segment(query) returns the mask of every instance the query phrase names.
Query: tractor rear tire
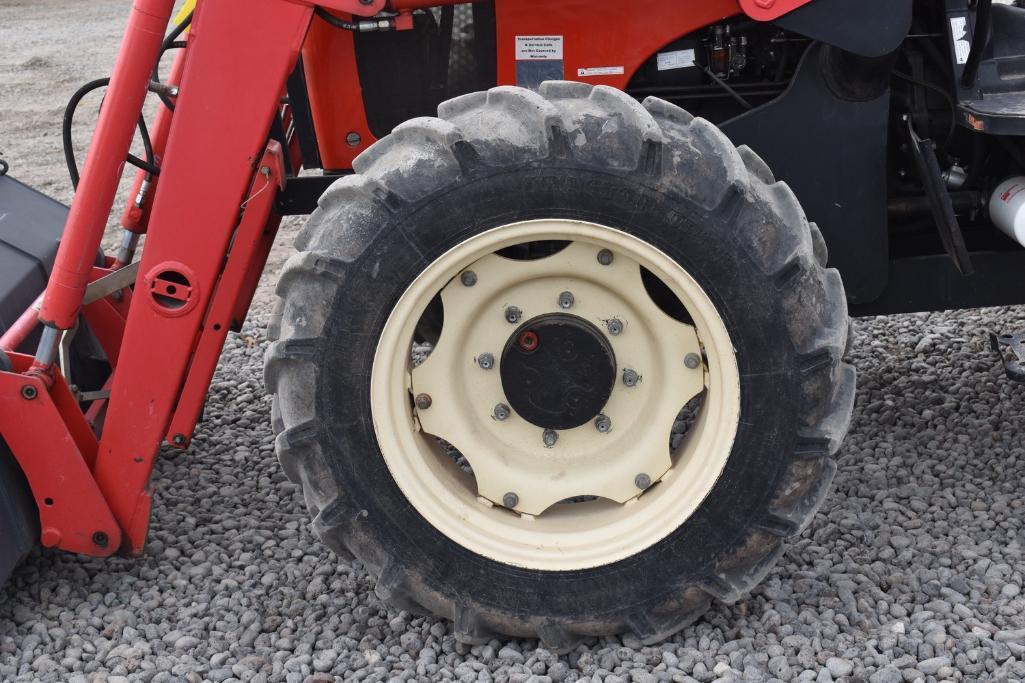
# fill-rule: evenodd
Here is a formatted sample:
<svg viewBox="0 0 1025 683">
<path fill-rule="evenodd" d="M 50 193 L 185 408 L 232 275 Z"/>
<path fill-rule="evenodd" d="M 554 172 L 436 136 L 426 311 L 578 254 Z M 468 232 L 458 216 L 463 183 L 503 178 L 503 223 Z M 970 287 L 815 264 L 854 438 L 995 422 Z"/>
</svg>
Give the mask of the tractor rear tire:
<svg viewBox="0 0 1025 683">
<path fill-rule="evenodd" d="M 539 638 L 548 647 L 565 650 L 586 637 L 631 632 L 647 645 L 662 640 L 699 617 L 714 599 L 732 604 L 759 583 L 782 554 L 784 541 L 806 527 L 823 501 L 837 467 L 834 458 L 849 424 L 855 393 L 855 370 L 844 361 L 850 326 L 839 273 L 826 267 L 825 245 L 792 193 L 749 148 L 736 148 L 715 126 L 657 98 L 638 103 L 615 88 L 549 81 L 536 92 L 506 86 L 460 97 L 439 106 L 439 117 L 409 120 L 355 160 L 355 174 L 330 187 L 296 241 L 299 252 L 287 262 L 278 284 L 279 306 L 271 327 L 264 379 L 272 395 L 277 454 L 287 476 L 302 485 L 318 537 L 344 557 L 356 556 L 377 578 L 377 594 L 398 608 L 452 618 L 457 639 L 474 644 L 498 635 Z M 608 560 L 559 565 L 559 557 L 504 562 L 500 545 L 492 555 L 444 530 L 408 493 L 417 484 L 399 476 L 393 450 L 384 455 L 381 443 L 411 425 L 385 424 L 374 401 L 379 339 L 386 339 L 393 311 L 436 262 L 482 236 L 547 220 L 596 229 L 676 262 L 708 298 L 728 333 L 739 390 L 739 420 L 717 476 L 686 518 L 645 547 L 626 556 L 609 539 Z M 517 500 L 479 502 L 514 517 Z M 712 371 L 712 348 L 705 346 L 706 378 Z M 418 396 L 412 415 L 431 402 Z M 630 509 L 643 510 L 648 491 Z"/>
</svg>

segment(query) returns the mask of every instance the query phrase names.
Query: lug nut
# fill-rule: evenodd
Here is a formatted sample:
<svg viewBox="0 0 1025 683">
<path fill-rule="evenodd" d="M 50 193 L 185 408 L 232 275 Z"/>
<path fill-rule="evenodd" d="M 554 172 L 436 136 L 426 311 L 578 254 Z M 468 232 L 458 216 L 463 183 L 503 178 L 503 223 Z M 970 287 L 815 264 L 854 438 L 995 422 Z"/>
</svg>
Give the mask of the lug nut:
<svg viewBox="0 0 1025 683">
<path fill-rule="evenodd" d="M 599 414 L 594 421 L 595 428 L 601 433 L 608 433 L 612 427 L 612 423 L 610 418 L 603 414 Z"/>
<path fill-rule="evenodd" d="M 502 502 L 504 506 L 511 509 L 516 507 L 519 501 L 517 493 L 512 492 L 508 492 L 503 495 Z"/>
<path fill-rule="evenodd" d="M 521 309 L 515 306 L 510 306 L 505 309 L 505 318 L 507 322 L 512 324 L 517 323 L 520 319 L 522 315 Z"/>
<path fill-rule="evenodd" d="M 684 362 L 685 366 L 689 369 L 697 369 L 701 364 L 701 358 L 698 354 L 694 353 L 690 353 L 685 356 Z"/>
<path fill-rule="evenodd" d="M 417 408 L 421 410 L 425 410 L 431 407 L 432 403 L 432 399 L 430 395 L 425 393 L 420 393 L 415 398 L 415 404 Z"/>
<path fill-rule="evenodd" d="M 650 487 L 652 483 L 651 479 L 649 475 L 645 473 L 637 474 L 634 480 L 635 486 L 639 489 L 644 490 Z"/>
<path fill-rule="evenodd" d="M 597 257 L 598 262 L 602 265 L 606 266 L 612 263 L 614 258 L 613 253 L 607 249 L 603 249 L 598 252 Z"/>
<path fill-rule="evenodd" d="M 543 443 L 546 448 L 552 448 L 556 443 L 558 439 L 558 434 L 555 430 L 549 429 L 545 429 L 542 436 Z"/>
<path fill-rule="evenodd" d="M 640 381 L 640 377 L 637 372 L 631 369 L 624 369 L 622 379 L 624 385 L 628 387 L 633 387 Z"/>
<path fill-rule="evenodd" d="M 494 356 L 490 353 L 484 353 L 479 355 L 477 359 L 478 364 L 482 369 L 486 370 L 490 370 L 494 365 Z"/>
<path fill-rule="evenodd" d="M 609 333 L 614 336 L 619 335 L 623 330 L 623 325 L 622 321 L 617 318 L 612 318 L 606 321 L 606 325 Z"/>
<path fill-rule="evenodd" d="M 560 307 L 564 309 L 569 309 L 574 305 L 575 299 L 573 294 L 569 291 L 565 291 L 560 293 L 558 301 Z"/>
<path fill-rule="evenodd" d="M 494 418 L 499 421 L 504 421 L 510 416 L 511 412 L 509 406 L 503 403 L 498 403 L 495 407 L 493 413 Z"/>
<path fill-rule="evenodd" d="M 462 284 L 467 287 L 473 287 L 477 282 L 477 278 L 476 274 L 472 271 L 467 270 L 463 272 L 460 277 Z"/>
</svg>

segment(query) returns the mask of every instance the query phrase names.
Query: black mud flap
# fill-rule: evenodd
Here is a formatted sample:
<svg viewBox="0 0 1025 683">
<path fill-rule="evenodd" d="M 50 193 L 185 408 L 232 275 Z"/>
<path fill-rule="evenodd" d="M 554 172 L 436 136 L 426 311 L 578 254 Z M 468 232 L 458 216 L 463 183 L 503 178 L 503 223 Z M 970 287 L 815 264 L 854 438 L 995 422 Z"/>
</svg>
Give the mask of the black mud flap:
<svg viewBox="0 0 1025 683">
<path fill-rule="evenodd" d="M 66 206 L 34 190 L 6 175 L 0 175 L 0 332 L 5 331 L 25 310 L 43 290 L 50 273 L 68 210 Z M 26 480 L 16 461 L 0 438 L 0 584 L 6 581 L 15 567 L 33 547 L 39 537 L 38 512 Z M 25 344 L 30 348 L 35 342 L 31 337 Z"/>
</svg>

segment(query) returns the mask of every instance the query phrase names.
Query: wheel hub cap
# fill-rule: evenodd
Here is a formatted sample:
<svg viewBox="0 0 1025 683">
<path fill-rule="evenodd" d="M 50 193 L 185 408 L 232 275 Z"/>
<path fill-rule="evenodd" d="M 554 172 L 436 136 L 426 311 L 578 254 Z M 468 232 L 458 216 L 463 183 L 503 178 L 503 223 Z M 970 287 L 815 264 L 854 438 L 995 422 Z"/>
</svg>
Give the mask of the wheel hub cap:
<svg viewBox="0 0 1025 683">
<path fill-rule="evenodd" d="M 503 389 L 513 410 L 525 420 L 539 427 L 560 430 L 572 429 L 593 420 L 601 411 L 611 395 L 616 376 L 616 364 L 613 350 L 597 326 L 575 315 L 563 314 L 550 314 L 536 317 L 525 324 L 510 337 L 503 352 L 500 369 Z"/>
</svg>

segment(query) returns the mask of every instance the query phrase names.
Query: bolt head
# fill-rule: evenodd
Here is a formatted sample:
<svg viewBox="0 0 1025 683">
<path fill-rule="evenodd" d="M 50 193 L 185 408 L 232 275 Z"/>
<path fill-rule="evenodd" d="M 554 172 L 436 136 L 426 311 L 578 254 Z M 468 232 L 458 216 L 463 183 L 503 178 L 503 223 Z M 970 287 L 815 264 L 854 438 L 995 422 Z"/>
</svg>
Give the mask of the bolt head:
<svg viewBox="0 0 1025 683">
<path fill-rule="evenodd" d="M 511 415 L 511 411 L 508 405 L 502 403 L 498 403 L 495 407 L 493 411 L 494 418 L 499 421 L 505 421 Z"/>
<path fill-rule="evenodd" d="M 478 365 L 485 370 L 489 370 L 493 368 L 495 361 L 494 357 L 491 353 L 487 352 L 486 353 L 480 354 L 477 358 Z"/>
<path fill-rule="evenodd" d="M 558 434 L 555 430 L 549 429 L 545 429 L 542 435 L 542 439 L 543 443 L 546 448 L 552 448 L 556 443 L 558 439 Z"/>
<path fill-rule="evenodd" d="M 650 487 L 652 483 L 651 479 L 649 475 L 645 473 L 640 473 L 636 475 L 634 480 L 635 486 L 639 489 L 644 490 Z"/>
<path fill-rule="evenodd" d="M 502 503 L 505 507 L 510 509 L 515 508 L 519 501 L 517 493 L 512 492 L 508 492 L 503 495 Z"/>
<path fill-rule="evenodd" d="M 358 133 L 353 131 L 348 133 L 346 137 L 346 143 L 351 147 L 356 147 L 360 145 L 362 141 L 361 135 Z"/>
<path fill-rule="evenodd" d="M 612 423 L 610 418 L 603 414 L 599 414 L 594 421 L 595 428 L 601 433 L 608 433 L 612 427 Z"/>
<path fill-rule="evenodd" d="M 640 381 L 640 377 L 637 372 L 631 369 L 624 369 L 622 379 L 624 385 L 628 387 L 633 387 Z"/>
<path fill-rule="evenodd" d="M 425 393 L 422 393 L 415 396 L 415 404 L 417 408 L 421 410 L 425 410 L 431 407 L 432 403 L 432 399 L 430 395 Z"/>
<path fill-rule="evenodd" d="M 606 321 L 607 330 L 611 335 L 616 336 L 620 334 L 623 330 L 623 325 L 622 321 L 617 318 L 613 318 Z"/>
<path fill-rule="evenodd" d="M 37 397 L 38 393 L 36 387 L 30 384 L 26 384 L 21 387 L 21 394 L 24 399 L 29 400 L 33 400 Z"/>
<path fill-rule="evenodd" d="M 95 545 L 99 547 L 104 548 L 108 545 L 109 539 L 108 535 L 102 531 L 96 531 L 92 536 L 92 541 Z"/>
<path fill-rule="evenodd" d="M 690 353 L 685 356 L 684 362 L 685 366 L 689 369 L 696 369 L 700 366 L 702 362 L 701 358 L 698 354 L 694 353 Z"/>
<path fill-rule="evenodd" d="M 522 315 L 522 310 L 515 306 L 510 306 L 505 309 L 505 318 L 508 323 L 512 324 L 517 323 L 521 319 Z"/>
<path fill-rule="evenodd" d="M 176 445 L 183 445 L 185 442 L 185 436 L 180 433 L 175 433 L 172 438 L 172 443 Z"/>
<path fill-rule="evenodd" d="M 467 287 L 473 287 L 477 282 L 477 275 L 472 271 L 465 271 L 460 275 L 460 280 L 463 285 Z"/>
<path fill-rule="evenodd" d="M 572 307 L 575 302 L 575 298 L 573 294 L 569 291 L 565 291 L 560 294 L 558 300 L 559 306 L 564 309 L 568 309 Z"/>
<path fill-rule="evenodd" d="M 607 249 L 603 249 L 598 252 L 597 257 L 599 264 L 606 266 L 611 264 L 614 259 L 613 253 Z"/>
</svg>

